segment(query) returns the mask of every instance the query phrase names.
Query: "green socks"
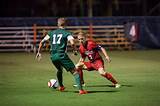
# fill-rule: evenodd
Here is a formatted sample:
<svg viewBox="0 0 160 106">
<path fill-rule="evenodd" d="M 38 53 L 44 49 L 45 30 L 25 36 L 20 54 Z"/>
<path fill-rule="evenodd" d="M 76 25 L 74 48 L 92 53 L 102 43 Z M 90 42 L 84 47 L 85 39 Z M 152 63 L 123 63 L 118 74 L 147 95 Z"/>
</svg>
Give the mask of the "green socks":
<svg viewBox="0 0 160 106">
<path fill-rule="evenodd" d="M 74 77 L 77 85 L 78 85 L 78 89 L 81 90 L 82 90 L 82 87 L 79 74 L 77 73 L 73 75 L 75 76 Z"/>
<path fill-rule="evenodd" d="M 62 71 L 58 71 L 57 73 L 57 77 L 59 85 L 59 86 L 63 86 L 63 82 Z"/>
</svg>

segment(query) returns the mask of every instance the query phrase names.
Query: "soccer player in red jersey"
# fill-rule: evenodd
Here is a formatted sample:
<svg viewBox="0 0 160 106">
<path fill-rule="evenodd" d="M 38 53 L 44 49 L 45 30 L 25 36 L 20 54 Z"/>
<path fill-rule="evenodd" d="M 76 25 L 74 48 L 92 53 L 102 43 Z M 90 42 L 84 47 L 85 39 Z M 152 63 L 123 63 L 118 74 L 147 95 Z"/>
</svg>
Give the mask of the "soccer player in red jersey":
<svg viewBox="0 0 160 106">
<path fill-rule="evenodd" d="M 76 66 L 79 71 L 81 79 L 81 81 L 82 85 L 86 85 L 84 83 L 83 74 L 83 70 L 82 72 L 83 68 L 85 70 L 91 71 L 95 70 L 98 71 L 101 76 L 107 79 L 112 82 L 115 88 L 119 88 L 120 86 L 120 84 L 118 84 L 117 79 L 116 81 L 114 77 L 113 77 L 111 73 L 107 72 L 105 72 L 104 66 L 104 62 L 102 58 L 99 53 L 99 50 L 100 52 L 101 50 L 104 55 L 106 60 L 109 62 L 111 61 L 109 56 L 107 54 L 106 50 L 102 47 L 101 46 L 96 44 L 93 40 L 87 40 L 87 34 L 85 32 L 81 31 L 78 34 L 78 39 L 80 44 L 79 49 L 79 50 L 81 57 L 77 65 Z M 87 56 L 89 61 L 86 62 L 85 59 Z M 74 86 L 76 86 L 75 84 Z"/>
</svg>

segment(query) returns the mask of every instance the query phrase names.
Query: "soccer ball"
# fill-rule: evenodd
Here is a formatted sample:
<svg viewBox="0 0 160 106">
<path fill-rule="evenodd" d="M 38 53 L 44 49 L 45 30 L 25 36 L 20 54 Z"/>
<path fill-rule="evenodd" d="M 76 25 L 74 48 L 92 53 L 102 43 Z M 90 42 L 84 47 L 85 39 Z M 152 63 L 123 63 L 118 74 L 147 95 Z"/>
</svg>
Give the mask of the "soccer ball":
<svg viewBox="0 0 160 106">
<path fill-rule="evenodd" d="M 50 79 L 48 82 L 48 87 L 51 88 L 57 88 L 59 85 L 57 80 L 55 79 Z"/>
</svg>

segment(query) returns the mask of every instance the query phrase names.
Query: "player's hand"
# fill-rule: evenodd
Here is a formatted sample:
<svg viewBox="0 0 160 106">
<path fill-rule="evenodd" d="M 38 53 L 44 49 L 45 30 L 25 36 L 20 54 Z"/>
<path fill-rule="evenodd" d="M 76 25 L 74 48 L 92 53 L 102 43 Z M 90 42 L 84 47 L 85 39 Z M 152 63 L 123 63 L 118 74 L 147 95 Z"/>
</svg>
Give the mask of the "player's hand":
<svg viewBox="0 0 160 106">
<path fill-rule="evenodd" d="M 36 59 L 39 61 L 40 61 L 42 57 L 41 55 L 42 54 L 38 52 L 36 55 Z"/>
<path fill-rule="evenodd" d="M 110 57 L 106 56 L 108 57 L 105 57 L 108 62 L 110 63 L 111 61 Z"/>
</svg>

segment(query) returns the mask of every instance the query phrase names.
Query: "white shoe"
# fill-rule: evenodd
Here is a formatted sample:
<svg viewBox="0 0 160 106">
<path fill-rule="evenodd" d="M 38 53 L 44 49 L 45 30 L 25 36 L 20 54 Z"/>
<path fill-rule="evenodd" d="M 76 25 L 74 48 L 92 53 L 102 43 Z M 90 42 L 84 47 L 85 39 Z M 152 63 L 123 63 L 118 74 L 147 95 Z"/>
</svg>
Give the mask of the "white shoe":
<svg viewBox="0 0 160 106">
<path fill-rule="evenodd" d="M 115 84 L 115 86 L 114 84 L 115 88 L 120 88 L 122 86 L 119 84 Z"/>
<path fill-rule="evenodd" d="M 78 87 L 78 85 L 76 84 L 74 85 L 72 86 L 74 87 Z M 85 87 L 85 84 L 82 84 L 83 87 Z"/>
</svg>

